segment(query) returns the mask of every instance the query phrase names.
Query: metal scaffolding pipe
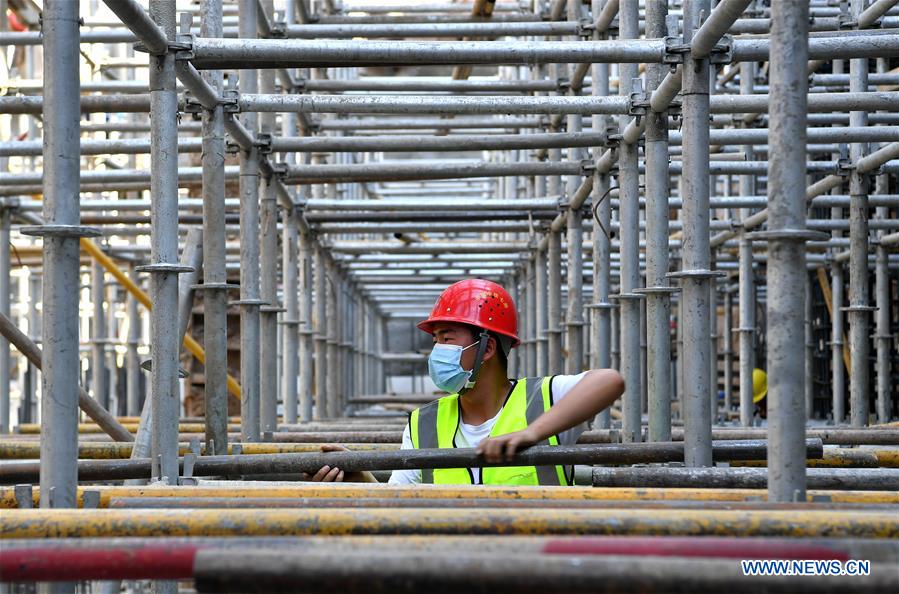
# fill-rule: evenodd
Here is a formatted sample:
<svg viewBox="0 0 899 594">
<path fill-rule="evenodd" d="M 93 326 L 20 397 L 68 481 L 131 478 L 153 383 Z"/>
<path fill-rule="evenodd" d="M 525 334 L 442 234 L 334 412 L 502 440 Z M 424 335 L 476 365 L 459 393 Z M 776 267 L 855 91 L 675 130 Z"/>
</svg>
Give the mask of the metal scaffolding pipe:
<svg viewBox="0 0 899 594">
<path fill-rule="evenodd" d="M 233 510 L 152 510 L 142 513 L 131 510 L 83 510 L 75 513 L 50 510 L 23 510 L 0 516 L 0 525 L 6 538 L 112 536 L 138 536 L 163 533 L 173 536 L 325 535 L 374 534 L 516 534 L 699 535 L 731 534 L 745 536 L 843 536 L 893 538 L 899 533 L 899 519 L 887 512 L 845 512 L 838 514 L 823 510 L 798 513 L 792 510 L 761 511 L 616 509 L 612 510 L 546 510 L 526 509 L 494 510 L 487 514 L 472 515 L 467 509 L 425 509 L 418 512 L 396 509 L 362 511 L 357 509 L 303 510 Z"/>
<path fill-rule="evenodd" d="M 419 23 L 377 24 L 373 23 L 356 25 L 338 24 L 290 25 L 284 29 L 286 39 L 344 39 L 359 38 L 448 37 L 452 38 L 467 37 L 517 37 L 542 36 L 579 35 L 582 25 L 577 22 L 471 22 L 467 23 Z"/>
<path fill-rule="evenodd" d="M 767 468 L 593 468 L 593 485 L 600 487 L 662 487 L 667 488 L 688 487 L 719 488 L 763 488 L 773 480 L 772 459 Z M 808 487 L 814 489 L 882 490 L 899 490 L 899 469 L 887 469 L 811 468 L 806 470 Z"/>
<path fill-rule="evenodd" d="M 653 443 L 576 445 L 572 446 L 533 446 L 518 453 L 510 460 L 495 463 L 487 462 L 471 448 L 398 450 L 386 451 L 263 454 L 228 456 L 203 456 L 195 460 L 193 471 L 194 476 L 213 476 L 263 474 L 298 474 L 302 472 L 313 474 L 326 465 L 347 471 L 434 468 L 453 468 L 595 464 L 633 464 L 683 461 L 684 443 L 659 442 Z M 123 460 L 91 460 L 78 462 L 78 477 L 80 481 L 148 478 L 151 466 L 149 458 Z M 729 440 L 714 443 L 713 458 L 722 461 L 764 459 L 767 444 L 762 440 L 748 441 Z M 0 484 L 7 485 L 34 482 L 40 470 L 40 462 L 16 462 L 0 462 Z M 805 444 L 808 458 L 823 457 L 823 445 L 820 439 L 808 439 Z"/>
<path fill-rule="evenodd" d="M 198 38 L 193 41 L 190 51 L 190 59 L 198 69 L 305 67 L 380 66 L 413 64 L 428 65 L 524 64 L 597 62 L 616 63 L 662 62 L 665 51 L 665 42 L 659 39 L 648 40 L 608 41 L 542 42 L 532 41 L 523 47 L 520 43 L 500 41 L 451 41 L 429 42 L 385 41 L 314 41 L 250 39 L 235 40 Z M 888 43 L 875 47 L 884 56 L 893 45 Z"/>
<path fill-rule="evenodd" d="M 477 135 L 451 136 L 387 136 L 365 137 L 319 137 L 273 138 L 270 147 L 273 152 L 404 152 L 449 151 L 514 150 L 516 149 L 588 147 L 604 144 L 605 134 L 576 132 L 572 133 L 530 134 L 526 135 L 514 134 L 481 136 Z M 899 140 L 899 129 L 898 127 L 895 140 Z M 3 145 L 0 145 L 0 155 L 3 155 Z"/>
<path fill-rule="evenodd" d="M 682 359 L 685 379 L 681 393 L 681 406 L 685 424 L 686 451 L 685 462 L 688 466 L 710 466 L 712 462 L 710 449 L 712 419 L 709 396 L 711 391 L 710 364 L 710 322 L 709 283 L 714 274 L 710 269 L 709 228 L 709 124 L 709 63 L 708 58 L 697 60 L 687 53 L 683 73 L 683 130 L 688 142 L 684 143 L 682 187 L 683 205 L 681 216 L 684 223 L 681 271 L 676 274 L 681 278 L 682 292 L 682 316 L 680 326 L 682 330 L 683 348 L 678 354 L 678 359 Z M 709 14 L 710 0 L 688 0 L 684 7 L 684 42 L 690 43 L 701 14 Z"/>
<path fill-rule="evenodd" d="M 669 441 L 671 432 L 670 291 L 667 276 L 669 265 L 669 209 L 668 140 L 667 111 L 649 113 L 646 117 L 646 137 L 644 150 L 646 163 L 645 185 L 646 207 L 646 299 L 647 385 L 649 441 Z M 651 0 L 646 6 L 647 35 L 664 36 L 667 32 L 667 6 L 662 0 Z M 654 92 L 663 81 L 664 71 L 662 65 L 647 65 L 647 91 Z"/>
<path fill-rule="evenodd" d="M 242 441 L 260 441 L 260 344 L 261 336 L 259 308 L 263 303 L 260 297 L 260 252 L 259 235 L 260 231 L 259 192 L 260 177 L 258 148 L 252 143 L 240 150 L 240 232 L 241 254 L 240 279 L 240 312 L 241 381 L 242 387 L 241 407 Z M 256 0 L 240 0 L 240 38 L 255 37 L 258 20 Z M 242 73 L 238 81 L 241 94 L 258 92 L 258 80 L 257 71 L 252 69 Z M 258 116 L 254 113 L 244 113 L 241 121 L 232 120 L 242 125 L 251 139 L 255 137 L 258 125 Z"/>
<path fill-rule="evenodd" d="M 206 357 L 204 364 L 204 391 L 205 437 L 212 454 L 225 454 L 228 447 L 227 430 L 228 408 L 227 377 L 227 292 L 225 213 L 225 167 L 224 112 L 221 104 L 203 111 L 202 152 L 203 170 L 203 284 L 198 288 L 203 290 L 203 328 Z M 222 0 L 204 0 L 201 27 L 203 34 L 208 37 L 222 36 Z M 210 71 L 203 74 L 207 83 L 220 95 L 223 90 L 223 77 L 220 72 Z"/>
<path fill-rule="evenodd" d="M 768 488 L 769 499 L 781 502 L 803 499 L 806 491 L 805 462 L 801 449 L 805 426 L 805 382 L 810 381 L 800 370 L 804 369 L 804 345 L 805 283 L 797 281 L 806 277 L 804 240 L 811 238 L 806 230 L 805 176 L 800 166 L 805 157 L 805 124 L 802 117 L 806 112 L 807 86 L 808 5 L 803 3 L 779 3 L 772 7 L 771 61 L 770 78 L 772 102 L 769 116 L 771 152 L 768 171 L 768 190 L 771 215 L 768 222 L 768 233 L 763 236 L 768 243 L 767 290 L 768 348 L 767 352 L 769 433 L 770 437 Z"/>
<path fill-rule="evenodd" d="M 342 113 L 474 115 L 537 114 L 575 114 L 588 115 L 597 113 L 614 115 L 628 113 L 628 97 L 536 96 L 492 96 L 484 97 L 428 95 L 418 96 L 396 95 L 387 96 L 375 95 L 270 95 L 242 94 L 237 102 L 242 111 L 255 112 Z M 497 122 L 496 127 L 502 127 L 502 122 Z M 864 104 L 876 104 L 872 100 Z M 860 103 L 865 98 L 857 97 Z"/>
<path fill-rule="evenodd" d="M 49 0 L 43 5 L 42 26 L 44 38 L 43 66 L 45 102 L 43 106 L 45 160 L 43 180 L 44 214 L 43 298 L 42 343 L 45 347 L 41 393 L 41 419 L 47 434 L 42 435 L 40 483 L 42 488 L 41 507 L 66 508 L 76 507 L 77 469 L 77 420 L 79 396 L 78 302 L 72 299 L 72 293 L 78 286 L 79 251 L 77 237 L 87 231 L 79 225 L 78 189 L 80 170 L 79 143 L 79 57 L 78 4 L 62 0 Z"/>
</svg>

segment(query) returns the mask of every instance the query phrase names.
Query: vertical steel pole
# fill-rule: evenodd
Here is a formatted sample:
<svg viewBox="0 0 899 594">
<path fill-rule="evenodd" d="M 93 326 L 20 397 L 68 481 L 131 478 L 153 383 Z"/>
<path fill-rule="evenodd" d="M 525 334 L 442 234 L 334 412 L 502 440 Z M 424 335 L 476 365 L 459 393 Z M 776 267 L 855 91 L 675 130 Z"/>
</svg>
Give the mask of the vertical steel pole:
<svg viewBox="0 0 899 594">
<path fill-rule="evenodd" d="M 887 249 L 878 242 L 876 249 L 875 292 L 876 318 L 875 336 L 876 344 L 876 406 L 878 423 L 889 423 L 891 416 L 890 387 L 890 351 L 893 338 L 890 328 L 890 299 L 888 259 Z M 889 177 L 886 173 L 876 176 L 875 193 L 881 195 L 889 193 Z M 885 206 L 878 206 L 875 214 L 877 219 L 885 221 L 890 218 L 889 208 Z M 877 72 L 882 74 L 888 71 L 888 61 L 880 57 L 877 61 Z M 885 235 L 886 231 L 880 231 L 879 236 Z"/>
<path fill-rule="evenodd" d="M 212 109 L 204 110 L 202 125 L 203 144 L 202 155 L 203 179 L 202 187 L 203 205 L 203 278 L 204 298 L 203 335 L 206 354 L 204 396 L 205 420 L 205 433 L 207 452 L 217 455 L 227 453 L 228 430 L 227 351 L 227 302 L 225 186 L 224 168 L 225 164 L 224 117 L 223 106 L 217 105 Z M 223 37 L 223 13 L 222 0 L 204 0 L 202 6 L 201 35 L 210 38 Z M 220 70 L 207 70 L 202 72 L 205 80 L 221 95 L 223 89 L 223 76 Z"/>
<path fill-rule="evenodd" d="M 300 333 L 300 401 L 299 412 L 301 421 L 306 422 L 312 420 L 313 402 L 314 353 L 313 342 L 313 287 L 310 236 L 309 230 L 305 226 L 300 230 L 299 241 L 299 286 L 302 296 L 301 322 Z"/>
<path fill-rule="evenodd" d="M 0 204 L 0 313 L 10 318 L 11 271 L 10 248 L 11 241 L 10 232 L 11 217 L 10 208 Z M 10 432 L 10 412 L 11 402 L 10 398 L 11 386 L 11 361 L 9 343 L 5 338 L 0 337 L 0 434 L 5 434 Z"/>
<path fill-rule="evenodd" d="M 574 209 L 569 208 L 567 219 L 567 254 L 568 258 L 567 279 L 568 294 L 565 320 L 567 348 L 566 370 L 567 374 L 577 374 L 585 369 L 583 330 L 584 332 L 583 299 L 583 221 L 582 208 Z M 582 0 L 568 0 L 567 9 L 568 21 L 579 22 L 581 18 Z M 578 133 L 582 131 L 582 115 L 570 113 L 567 117 L 567 133 Z M 583 180 L 580 176 L 568 176 L 566 183 L 566 201 L 571 200 Z M 583 149 L 571 147 L 568 151 L 568 160 L 578 162 L 583 158 Z M 573 95 L 581 92 L 572 90 Z"/>
<path fill-rule="evenodd" d="M 40 507 L 69 508 L 77 507 L 77 433 L 79 376 L 78 301 L 71 297 L 79 288 L 79 239 L 73 236 L 48 234 L 44 236 L 43 269 L 44 273 L 42 338 L 43 356 L 41 412 L 40 469 Z M 79 4 L 65 0 L 46 0 L 42 12 L 44 90 L 43 129 L 43 213 L 46 224 L 71 227 L 79 226 L 80 133 L 79 34 Z"/>
<path fill-rule="evenodd" d="M 711 386 L 709 355 L 710 317 L 710 273 L 709 153 L 709 58 L 694 59 L 689 52 L 685 57 L 683 72 L 683 155 L 682 194 L 683 206 L 681 212 L 683 223 L 682 292 L 681 305 L 683 316 L 680 321 L 683 338 L 683 356 L 682 413 L 684 417 L 685 451 L 685 464 L 692 467 L 708 466 L 712 465 L 710 392 Z M 684 0 L 684 42 L 690 43 L 695 29 L 699 26 L 700 16 L 709 14 L 710 0 Z"/>
<path fill-rule="evenodd" d="M 668 117 L 667 112 L 649 112 L 646 117 L 645 164 L 646 228 L 646 341 L 648 345 L 647 360 L 648 441 L 669 441 L 671 437 L 670 293 L 667 276 L 669 265 L 669 228 Z M 662 38 L 667 35 L 667 3 L 663 0 L 646 0 L 646 37 Z M 660 64 L 648 64 L 647 69 L 647 94 L 655 90 L 664 78 L 666 69 Z"/>
<path fill-rule="evenodd" d="M 805 384 L 804 388 L 805 392 L 805 415 L 807 420 L 813 418 L 814 402 L 814 384 L 813 380 L 814 368 L 814 354 L 815 346 L 814 342 L 812 321 L 813 317 L 812 304 L 812 276 L 806 272 L 805 277 L 805 304 L 804 313 L 805 361 L 804 359 Z"/>
<path fill-rule="evenodd" d="M 34 270 L 30 270 L 29 275 L 29 297 L 30 301 L 28 314 L 29 326 L 29 334 L 36 344 L 41 344 L 41 318 L 38 307 L 41 302 L 42 284 L 41 276 Z M 23 386 L 23 398 L 19 411 L 19 423 L 36 422 L 35 405 L 37 404 L 38 368 L 29 362 L 26 372 L 28 380 L 27 385 Z"/>
<path fill-rule="evenodd" d="M 240 246 L 241 264 L 240 269 L 241 337 L 241 440 L 246 441 L 260 441 L 260 382 L 261 364 L 260 339 L 261 327 L 259 307 L 263 303 L 260 297 L 260 245 L 259 166 L 258 149 L 254 147 L 248 151 L 240 150 Z M 239 0 L 239 34 L 241 38 L 257 38 L 257 0 Z M 258 71 L 247 69 L 240 72 L 239 86 L 241 94 L 257 93 L 258 89 Z M 255 136 L 258 128 L 258 114 L 247 112 L 242 115 L 244 126 Z"/>
<path fill-rule="evenodd" d="M 261 298 L 265 303 L 260 310 L 260 430 L 262 434 L 277 431 L 278 418 L 277 412 L 279 384 L 278 369 L 278 331 L 277 318 L 280 307 L 277 294 L 278 282 L 278 233 L 277 229 L 278 213 L 274 177 L 266 177 L 261 180 L 260 190 L 261 206 L 260 252 Z M 264 69 L 259 72 L 259 84 L 261 94 L 275 95 L 276 90 L 274 69 Z M 264 113 L 259 118 L 260 132 L 271 137 L 276 131 L 275 113 Z M 258 18 L 273 20 L 274 16 L 273 0 L 261 0 L 259 7 L 262 13 Z"/>
<path fill-rule="evenodd" d="M 724 293 L 724 313 L 723 320 L 724 326 L 723 330 L 724 346 L 724 403 L 725 411 L 728 413 L 736 408 L 733 401 L 733 343 L 732 339 L 733 313 L 732 292 L 728 286 Z"/>
<path fill-rule="evenodd" d="M 92 342 L 91 347 L 91 378 L 93 397 L 104 408 L 109 410 L 109 377 L 106 365 L 106 351 L 105 344 L 107 340 L 106 316 L 104 311 L 105 293 L 105 278 L 104 269 L 99 262 L 94 261 L 91 270 L 91 296 L 93 308 L 93 315 L 91 321 Z"/>
<path fill-rule="evenodd" d="M 739 236 L 738 259 L 739 276 L 738 283 L 739 323 L 739 398 L 740 425 L 746 427 L 751 426 L 754 413 L 752 374 L 755 367 L 755 283 L 753 265 L 752 241 L 747 232 L 741 229 Z M 740 95 L 752 95 L 754 89 L 755 63 L 745 62 L 740 64 Z M 756 180 L 755 175 L 741 175 L 739 179 L 739 192 L 741 196 L 755 196 Z M 745 144 L 741 149 L 748 160 L 754 157 L 754 146 Z M 740 217 L 743 221 L 751 215 L 751 208 L 740 209 Z"/>
<path fill-rule="evenodd" d="M 547 306 L 547 326 L 546 331 L 548 342 L 548 374 L 557 374 L 563 372 L 563 367 L 561 317 L 561 233 L 550 230 L 547 236 L 548 283 L 546 287 L 548 291 Z"/>
<path fill-rule="evenodd" d="M 868 179 L 853 168 L 850 174 L 850 217 L 849 298 L 848 317 L 849 321 L 850 371 L 850 422 L 852 427 L 865 427 L 869 420 L 870 373 L 869 366 L 870 343 L 868 334 L 870 322 L 868 258 L 869 239 L 868 220 Z M 864 58 L 850 59 L 850 92 L 866 92 L 868 87 L 868 60 Z M 865 127 L 868 121 L 867 111 L 850 111 L 850 126 Z M 866 144 L 853 142 L 850 147 L 850 160 L 855 163 L 866 154 Z M 866 0 L 851 0 L 852 15 L 856 18 L 865 8 Z"/>
<path fill-rule="evenodd" d="M 804 367 L 804 340 L 805 284 L 797 281 L 807 275 L 805 263 L 806 215 L 805 176 L 807 108 L 808 3 L 780 2 L 772 5 L 769 124 L 768 205 L 767 328 L 768 408 L 768 499 L 774 502 L 802 501 L 806 500 L 804 374 L 797 371 Z"/>
<path fill-rule="evenodd" d="M 129 327 L 126 360 L 127 390 L 127 401 L 126 412 L 127 416 L 139 416 L 141 411 L 141 371 L 138 350 L 142 333 L 142 322 L 138 300 L 129 292 L 127 298 L 127 311 Z M 207 342 L 207 374 L 208 370 L 209 347 Z"/>
<path fill-rule="evenodd" d="M 611 304 L 609 300 L 611 280 L 610 273 L 611 241 L 609 235 L 611 220 L 611 201 L 609 197 L 610 179 L 608 174 L 597 171 L 594 175 L 593 192 L 592 196 L 595 214 L 592 218 L 593 257 L 593 294 L 591 340 L 594 368 L 608 368 L 612 366 L 611 357 Z M 610 72 L 609 64 L 596 63 L 591 65 L 591 92 L 594 97 L 608 96 Z M 609 117 L 602 115 L 593 115 L 591 121 L 593 133 L 606 131 L 609 126 Z M 594 426 L 598 428 L 609 428 L 611 423 L 610 410 L 607 408 L 599 413 L 594 420 Z M 606 3 L 602 0 L 592 0 L 591 13 L 595 19 Z M 598 159 L 605 150 L 604 146 L 594 148 L 593 159 Z M 599 34 L 594 32 L 594 39 L 600 39 Z"/>
<path fill-rule="evenodd" d="M 151 389 L 153 426 L 151 455 L 155 476 L 174 484 L 178 479 L 178 424 L 180 403 L 178 377 L 180 345 L 177 316 L 171 314 L 178 309 L 178 272 L 183 271 L 178 264 L 178 189 L 177 135 L 178 103 L 173 51 L 163 55 L 150 57 L 151 142 L 151 265 L 142 269 L 150 272 L 150 295 L 154 305 L 150 315 L 151 370 Z M 175 5 L 165 0 L 150 0 L 150 15 L 170 40 L 175 41 Z"/>
<path fill-rule="evenodd" d="M 260 331 L 261 335 L 260 354 L 260 430 L 263 435 L 277 430 L 277 403 L 279 382 L 277 372 L 277 314 L 280 309 L 277 294 L 278 273 L 277 258 L 278 253 L 277 236 L 278 208 L 273 177 L 264 177 L 261 189 L 261 259 L 260 263 L 261 279 L 261 299 L 266 303 L 260 309 Z M 264 74 L 261 78 L 263 82 L 270 77 Z M 268 126 L 263 125 L 263 131 L 272 129 Z M 265 74 L 274 72 L 267 70 Z"/>
<path fill-rule="evenodd" d="M 640 442 L 642 438 L 642 391 L 640 337 L 640 296 L 634 292 L 640 285 L 639 246 L 639 189 L 638 148 L 637 144 L 622 143 L 619 150 L 619 232 L 621 269 L 619 302 L 620 318 L 621 371 L 626 385 L 622 403 L 623 414 L 622 437 L 623 442 Z M 626 2 L 621 5 L 619 11 L 619 37 L 623 40 L 639 38 L 639 19 L 638 2 Z M 638 75 L 637 63 L 621 63 L 618 67 L 620 96 L 628 97 L 635 90 L 634 80 Z M 619 130 L 622 134 L 632 118 L 622 117 L 619 121 Z"/>
<path fill-rule="evenodd" d="M 547 255 L 548 249 L 542 249 L 538 248 L 532 251 L 535 262 L 535 282 L 536 286 L 535 299 L 536 314 L 535 327 L 535 334 L 537 365 L 536 370 L 537 375 L 542 376 L 551 374 L 549 363 L 549 351 L 547 330 L 549 326 L 548 313 L 548 268 Z"/>
<path fill-rule="evenodd" d="M 300 315 L 299 311 L 298 256 L 299 249 L 298 239 L 299 214 L 296 207 L 282 209 L 283 220 L 282 253 L 283 287 L 285 314 L 283 322 L 283 347 L 282 358 L 283 362 L 282 393 L 284 408 L 284 422 L 290 424 L 297 422 L 298 412 L 298 377 L 299 333 Z"/>
<path fill-rule="evenodd" d="M 832 291 L 831 304 L 831 371 L 832 393 L 832 416 L 835 426 L 845 423 L 846 379 L 846 364 L 844 360 L 844 310 L 845 280 L 843 263 L 834 258 L 831 262 L 831 287 Z M 838 74 L 844 74 L 844 60 L 833 60 L 833 73 Z M 844 219 L 843 208 L 839 207 L 833 207 L 830 214 L 832 219 Z M 839 152 L 833 153 L 835 160 L 848 156 L 848 145 L 842 144 Z M 833 239 L 841 238 L 843 234 L 841 230 L 835 229 L 830 233 Z M 843 190 L 842 184 L 832 189 L 831 194 L 841 194 Z M 836 247 L 833 252 L 839 251 Z"/>
<path fill-rule="evenodd" d="M 326 346 L 327 371 L 325 388 L 326 396 L 326 409 L 328 417 L 335 418 L 340 415 L 341 395 L 339 387 L 340 377 L 340 371 L 338 301 L 341 297 L 341 288 L 340 277 L 334 262 L 328 254 L 324 254 L 324 260 L 327 297 L 325 306 Z"/>
<path fill-rule="evenodd" d="M 327 283 L 325 257 L 324 249 L 320 243 L 316 241 L 314 250 L 315 266 L 314 272 L 315 278 L 315 312 L 314 321 L 315 343 L 315 399 L 314 418 L 317 420 L 328 416 L 327 403 L 330 396 L 327 392 L 327 317 L 326 306 L 327 300 L 326 289 Z"/>
<path fill-rule="evenodd" d="M 536 321 L 536 305 L 535 301 L 536 285 L 535 280 L 536 274 L 534 263 L 533 252 L 530 250 L 524 266 L 523 288 L 524 292 L 524 321 L 525 335 L 524 340 L 525 354 L 523 368 L 525 375 L 532 376 L 537 373 L 536 344 L 536 335 L 535 331 Z"/>
</svg>

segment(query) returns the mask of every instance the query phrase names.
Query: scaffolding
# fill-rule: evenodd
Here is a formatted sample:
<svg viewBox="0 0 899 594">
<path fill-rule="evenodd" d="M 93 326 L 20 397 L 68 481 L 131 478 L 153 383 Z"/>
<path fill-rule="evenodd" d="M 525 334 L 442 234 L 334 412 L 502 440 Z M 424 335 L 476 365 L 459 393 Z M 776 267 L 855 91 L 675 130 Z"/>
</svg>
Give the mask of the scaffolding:
<svg viewBox="0 0 899 594">
<path fill-rule="evenodd" d="M 0 508 L 30 508 L 3 513 L 4 582 L 52 581 L 65 592 L 77 581 L 155 579 L 155 590 L 173 592 L 187 578 L 202 592 L 291 591 L 299 579 L 313 591 L 454 589 L 560 591 L 633 588 L 638 573 L 646 590 L 735 586 L 740 575 L 726 558 L 870 559 L 885 571 L 808 586 L 894 588 L 898 579 L 899 493 L 899 215 L 899 4 L 894 0 L 471 0 L 408 0 L 392 6 L 376 0 L 0 0 L 0 44 L 4 51 L 0 105 L 0 435 L 0 495 Z M 521 344 L 508 358 L 513 377 L 576 374 L 588 369 L 617 368 L 627 387 L 619 402 L 598 414 L 575 447 L 535 446 L 516 455 L 517 465 L 577 464 L 577 488 L 407 488 L 296 483 L 326 464 L 350 472 L 490 466 L 472 450 L 397 452 L 408 411 L 436 397 L 423 369 L 428 350 L 411 328 L 448 284 L 469 277 L 490 278 L 507 288 L 518 306 Z M 767 394 L 759 399 L 756 368 L 767 371 Z M 689 564 L 668 562 L 675 543 Z M 770 581 L 771 589 L 794 589 L 796 581 Z M 708 545 L 711 535 L 738 538 Z"/>
</svg>

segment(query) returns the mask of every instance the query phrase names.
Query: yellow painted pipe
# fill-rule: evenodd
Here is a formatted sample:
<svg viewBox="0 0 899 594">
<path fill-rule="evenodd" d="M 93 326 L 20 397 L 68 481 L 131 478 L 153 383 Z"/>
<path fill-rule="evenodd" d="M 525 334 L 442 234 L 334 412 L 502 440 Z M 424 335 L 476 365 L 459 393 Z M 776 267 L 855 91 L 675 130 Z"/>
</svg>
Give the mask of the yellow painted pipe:
<svg viewBox="0 0 899 594">
<path fill-rule="evenodd" d="M 152 304 L 148 295 L 135 283 L 92 241 L 86 238 L 80 238 L 80 247 L 94 258 L 100 264 L 143 305 L 148 309 L 152 309 Z M 183 342 L 185 348 L 201 363 L 205 364 L 205 349 L 189 335 L 185 334 Z M 236 379 L 228 374 L 227 379 L 228 392 L 239 401 L 240 397 L 240 386 Z"/>
<path fill-rule="evenodd" d="M 95 442 L 78 444 L 78 459 L 92 460 L 105 459 L 127 459 L 131 457 L 132 446 L 131 442 Z M 319 452 L 322 444 L 312 443 L 241 443 L 241 454 L 265 454 L 286 453 Z M 27 459 L 33 460 L 40 458 L 40 443 L 36 441 L 10 441 L 0 441 L 0 460 Z M 398 449 L 398 445 L 390 444 L 351 443 L 344 446 L 355 451 L 389 451 Z M 179 455 L 184 455 L 190 451 L 190 445 L 182 443 L 179 448 Z M 228 453 L 232 453 L 232 444 L 229 444 Z"/>
<path fill-rule="evenodd" d="M 687 501 L 767 501 L 766 489 L 639 488 L 619 487 L 517 487 L 470 485 L 410 485 L 396 486 L 355 483 L 320 483 L 309 482 L 287 487 L 233 487 L 169 487 L 115 486 L 78 486 L 78 505 L 82 505 L 84 491 L 97 491 L 100 496 L 100 507 L 107 507 L 110 497 L 274 497 L 282 498 L 321 497 L 377 498 L 382 497 L 405 498 L 445 498 L 449 500 L 463 498 L 509 499 Z M 899 493 L 891 491 L 808 490 L 807 501 L 821 500 L 843 503 L 899 504 Z M 0 509 L 17 507 L 13 487 L 0 487 Z M 34 488 L 33 493 L 35 505 L 38 501 L 39 488 Z"/>
<path fill-rule="evenodd" d="M 823 459 L 807 459 L 807 467 L 836 467 L 859 468 L 876 468 L 880 467 L 893 468 L 899 468 L 899 449 L 864 449 L 841 448 L 836 450 L 825 449 Z M 762 460 L 745 461 L 730 461 L 730 467 L 765 467 L 768 463 Z"/>
<path fill-rule="evenodd" d="M 899 514 L 859 511 L 732 510 L 582 509 L 439 509 L 351 509 L 305 510 L 269 509 L 187 510 L 42 509 L 8 512 L 0 515 L 0 533 L 4 539 L 21 538 L 180 536 L 272 536 L 396 534 L 509 534 L 742 536 L 899 538 Z"/>
</svg>

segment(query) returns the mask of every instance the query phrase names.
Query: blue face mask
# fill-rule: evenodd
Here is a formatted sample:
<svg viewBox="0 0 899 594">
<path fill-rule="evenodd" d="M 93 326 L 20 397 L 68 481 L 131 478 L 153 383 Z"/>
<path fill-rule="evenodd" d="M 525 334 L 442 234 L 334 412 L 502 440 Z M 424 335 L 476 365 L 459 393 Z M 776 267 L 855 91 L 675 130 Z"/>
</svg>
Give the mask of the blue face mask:
<svg viewBox="0 0 899 594">
<path fill-rule="evenodd" d="M 472 374 L 471 370 L 465 370 L 460 363 L 462 352 L 466 349 L 479 343 L 475 342 L 465 347 L 449 344 L 435 344 L 428 360 L 429 374 L 436 386 L 443 391 L 453 394 L 465 387 Z"/>
</svg>

